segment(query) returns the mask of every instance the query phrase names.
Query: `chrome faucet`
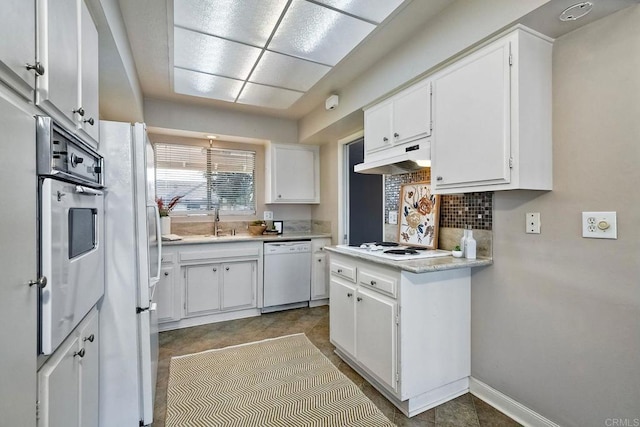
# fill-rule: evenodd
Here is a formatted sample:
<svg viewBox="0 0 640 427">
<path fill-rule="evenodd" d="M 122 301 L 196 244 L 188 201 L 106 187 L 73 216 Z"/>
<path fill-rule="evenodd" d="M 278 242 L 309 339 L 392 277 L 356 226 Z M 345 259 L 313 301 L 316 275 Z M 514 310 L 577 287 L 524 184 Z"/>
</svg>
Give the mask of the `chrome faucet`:
<svg viewBox="0 0 640 427">
<path fill-rule="evenodd" d="M 220 219 L 219 218 L 219 208 L 214 208 L 214 216 L 215 214 L 214 221 L 214 236 L 216 236 L 217 237 L 219 233 L 219 223 Z"/>
</svg>

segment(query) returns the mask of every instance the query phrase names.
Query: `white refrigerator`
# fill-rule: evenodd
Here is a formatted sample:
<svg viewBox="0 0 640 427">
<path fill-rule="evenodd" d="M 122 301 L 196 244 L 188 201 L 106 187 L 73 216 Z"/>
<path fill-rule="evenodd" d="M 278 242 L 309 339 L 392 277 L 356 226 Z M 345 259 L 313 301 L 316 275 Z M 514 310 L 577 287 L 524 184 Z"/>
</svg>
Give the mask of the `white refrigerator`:
<svg viewBox="0 0 640 427">
<path fill-rule="evenodd" d="M 148 139 L 145 125 L 141 123 L 136 124 L 100 121 L 100 151 L 109 164 L 104 176 L 106 189 L 105 200 L 105 295 L 101 305 L 100 334 L 100 400 L 99 415 L 101 427 L 148 425 L 152 423 L 158 358 L 158 331 L 154 297 L 156 286 L 159 281 L 161 258 L 161 239 L 159 214 L 155 198 L 155 172 L 153 148 Z"/>
</svg>

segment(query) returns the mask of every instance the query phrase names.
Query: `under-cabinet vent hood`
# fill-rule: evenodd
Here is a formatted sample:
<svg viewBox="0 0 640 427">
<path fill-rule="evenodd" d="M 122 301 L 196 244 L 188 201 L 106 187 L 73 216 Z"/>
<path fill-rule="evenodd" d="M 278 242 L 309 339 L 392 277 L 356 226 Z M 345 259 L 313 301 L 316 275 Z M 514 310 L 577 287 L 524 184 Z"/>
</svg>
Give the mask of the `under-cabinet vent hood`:
<svg viewBox="0 0 640 427">
<path fill-rule="evenodd" d="M 354 171 L 358 173 L 371 174 L 399 174 L 411 172 L 431 166 L 430 140 L 423 140 L 423 141 L 405 144 L 397 147 L 392 147 L 369 157 L 375 159 L 369 161 L 365 155 L 365 162 L 358 164 L 354 166 Z"/>
</svg>

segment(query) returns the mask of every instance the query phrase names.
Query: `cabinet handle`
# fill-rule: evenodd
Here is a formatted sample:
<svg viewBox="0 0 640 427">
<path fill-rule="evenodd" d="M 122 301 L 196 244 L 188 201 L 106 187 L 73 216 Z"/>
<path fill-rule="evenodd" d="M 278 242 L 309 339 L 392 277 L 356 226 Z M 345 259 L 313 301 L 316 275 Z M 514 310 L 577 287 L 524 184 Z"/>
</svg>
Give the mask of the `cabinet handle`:
<svg viewBox="0 0 640 427">
<path fill-rule="evenodd" d="M 388 142 L 388 138 L 387 137 L 383 137 L 383 142 L 386 142 L 384 143 Z"/>
<path fill-rule="evenodd" d="M 438 181 L 442 181 L 443 179 L 443 177 L 441 176 L 437 176 L 436 180 Z"/>
<path fill-rule="evenodd" d="M 225 270 L 228 271 L 230 270 L 230 267 L 226 267 Z"/>
<path fill-rule="evenodd" d="M 394 132 L 394 137 L 397 138 L 399 138 L 400 135 L 396 132 L 395 134 Z"/>
<path fill-rule="evenodd" d="M 347 297 L 349 298 L 353 296 L 353 294 L 351 293 L 347 293 Z"/>
<path fill-rule="evenodd" d="M 41 289 L 45 288 L 47 284 L 47 280 L 46 276 L 42 276 L 36 280 L 32 280 L 28 283 L 30 287 L 35 285 L 39 288 Z"/>
<path fill-rule="evenodd" d="M 82 107 L 78 107 L 78 108 L 73 110 L 73 111 L 71 112 L 76 113 L 82 117 L 85 115 L 85 111 Z"/>
<path fill-rule="evenodd" d="M 376 286 L 376 281 L 372 280 L 370 282 L 371 286 Z"/>
<path fill-rule="evenodd" d="M 213 268 L 213 272 L 217 272 L 217 268 Z"/>
<path fill-rule="evenodd" d="M 45 71 L 44 66 L 39 62 L 35 62 L 35 64 L 26 64 L 26 69 L 29 70 L 33 70 L 37 76 L 40 76 L 44 75 Z"/>
<path fill-rule="evenodd" d="M 83 120 L 83 123 L 87 123 L 92 126 L 93 126 L 95 122 L 93 118 L 91 117 L 88 119 Z"/>
<path fill-rule="evenodd" d="M 164 272 L 164 276 L 168 276 L 170 274 L 168 272 Z"/>
<path fill-rule="evenodd" d="M 357 297 L 357 301 L 359 302 L 363 300 L 362 299 L 361 297 Z"/>
<path fill-rule="evenodd" d="M 320 263 L 322 262 L 322 259 L 320 259 L 316 260 Z"/>
<path fill-rule="evenodd" d="M 94 334 L 92 334 L 88 337 L 86 337 L 82 340 L 84 341 L 88 341 L 92 343 L 93 343 L 95 338 Z"/>
<path fill-rule="evenodd" d="M 79 356 L 81 358 L 83 358 L 85 355 L 85 350 L 83 347 L 80 351 L 76 352 L 75 351 L 73 355 L 74 357 Z"/>
</svg>

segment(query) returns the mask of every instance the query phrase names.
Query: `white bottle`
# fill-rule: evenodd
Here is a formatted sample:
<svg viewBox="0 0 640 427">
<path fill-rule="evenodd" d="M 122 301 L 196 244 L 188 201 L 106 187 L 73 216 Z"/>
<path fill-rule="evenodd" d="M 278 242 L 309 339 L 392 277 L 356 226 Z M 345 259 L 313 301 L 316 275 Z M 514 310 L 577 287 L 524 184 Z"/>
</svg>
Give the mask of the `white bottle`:
<svg viewBox="0 0 640 427">
<path fill-rule="evenodd" d="M 460 241 L 460 245 L 459 245 L 462 252 L 462 256 L 464 257 L 466 253 L 466 251 L 465 249 L 468 236 L 468 231 L 465 226 L 465 228 L 463 231 L 463 235 Z"/>
<path fill-rule="evenodd" d="M 468 230 L 467 236 L 466 238 L 464 256 L 468 259 L 476 259 L 476 241 L 473 237 L 473 232 L 472 230 Z"/>
</svg>

